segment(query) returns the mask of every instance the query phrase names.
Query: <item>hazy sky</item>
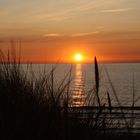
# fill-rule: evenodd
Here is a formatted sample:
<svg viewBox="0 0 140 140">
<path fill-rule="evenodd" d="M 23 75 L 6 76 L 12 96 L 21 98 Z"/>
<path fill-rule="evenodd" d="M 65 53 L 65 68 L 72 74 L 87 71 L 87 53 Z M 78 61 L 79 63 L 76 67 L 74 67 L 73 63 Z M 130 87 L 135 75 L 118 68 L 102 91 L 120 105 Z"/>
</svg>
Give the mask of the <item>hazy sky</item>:
<svg viewBox="0 0 140 140">
<path fill-rule="evenodd" d="M 71 61 L 72 55 L 78 52 L 83 53 L 89 60 L 93 56 L 97 55 L 100 60 L 105 61 L 140 61 L 140 0 L 0 0 L 0 48 L 3 49 L 9 47 L 8 40 L 14 39 L 18 40 L 19 38 L 22 42 L 22 46 L 23 58 L 27 60 L 28 59 L 36 61 L 42 61 L 47 59 L 49 61 Z"/>
</svg>

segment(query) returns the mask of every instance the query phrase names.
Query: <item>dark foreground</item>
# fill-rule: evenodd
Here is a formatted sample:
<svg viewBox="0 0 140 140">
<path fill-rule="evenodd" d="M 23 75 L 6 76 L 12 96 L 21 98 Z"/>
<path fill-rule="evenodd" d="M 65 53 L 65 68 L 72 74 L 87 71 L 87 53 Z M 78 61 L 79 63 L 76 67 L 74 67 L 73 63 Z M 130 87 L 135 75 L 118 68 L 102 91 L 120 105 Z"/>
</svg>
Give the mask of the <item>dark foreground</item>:
<svg viewBox="0 0 140 140">
<path fill-rule="evenodd" d="M 26 71 L 22 69 L 21 63 L 10 63 L 10 57 L 8 56 L 7 60 L 9 63 L 2 61 L 6 59 L 1 53 L 0 76 L 0 138 L 6 140 L 10 139 L 19 140 L 40 140 L 44 139 L 49 140 L 70 140 L 74 139 L 89 140 L 130 140 L 128 139 L 136 140 L 140 140 L 140 133 L 135 133 L 132 131 L 135 124 L 135 117 L 130 117 L 130 119 L 126 119 L 124 111 L 120 108 L 118 108 L 121 115 L 121 119 L 112 119 L 105 114 L 106 107 L 108 108 L 107 113 L 110 116 L 114 115 L 112 108 L 110 99 L 108 93 L 108 104 L 101 102 L 98 94 L 99 82 L 99 77 L 97 61 L 95 61 L 95 79 L 96 87 L 95 85 L 96 92 L 91 90 L 92 99 L 96 97 L 98 109 L 95 112 L 95 108 L 90 109 L 90 111 L 85 112 L 85 110 L 76 108 L 69 108 L 70 101 L 71 101 L 69 88 L 71 79 L 69 72 L 56 87 L 54 85 L 55 81 L 54 72 L 55 69 L 52 69 L 49 73 L 45 73 L 41 74 L 39 78 L 35 76 L 31 66 L 28 65 Z M 117 130 L 124 129 L 126 130 L 121 132 Z M 131 115 L 135 113 L 132 108 Z"/>
</svg>

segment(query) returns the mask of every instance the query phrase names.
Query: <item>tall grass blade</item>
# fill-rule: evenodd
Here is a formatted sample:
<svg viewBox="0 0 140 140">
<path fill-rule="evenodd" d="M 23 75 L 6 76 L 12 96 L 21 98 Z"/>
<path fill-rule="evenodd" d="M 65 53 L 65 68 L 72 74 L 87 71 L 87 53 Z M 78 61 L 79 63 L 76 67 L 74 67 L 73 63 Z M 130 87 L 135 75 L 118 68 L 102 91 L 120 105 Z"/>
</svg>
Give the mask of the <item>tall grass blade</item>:
<svg viewBox="0 0 140 140">
<path fill-rule="evenodd" d="M 122 107 L 122 106 L 120 102 L 115 89 L 110 77 L 108 71 L 106 67 L 104 67 L 105 69 L 106 74 L 111 87 L 114 95 L 119 107 L 120 107 L 120 110 L 122 114 L 123 118 L 125 122 L 126 128 L 127 126 L 128 133 L 129 131 L 129 125 L 127 121 L 123 111 L 121 107 Z"/>
<path fill-rule="evenodd" d="M 132 110 L 131 114 L 130 127 L 133 128 L 134 124 L 134 113 L 135 99 L 135 81 L 134 72 L 133 70 L 133 74 L 132 77 L 133 75 L 132 80 L 132 89 L 133 87 L 132 96 Z"/>
<path fill-rule="evenodd" d="M 133 94 L 132 107 L 136 106 L 135 105 L 135 82 L 134 71 L 133 73 L 133 79 L 132 83 L 133 89 Z"/>
<path fill-rule="evenodd" d="M 98 63 L 96 57 L 95 58 L 94 62 L 95 60 L 95 78 L 96 90 L 96 94 L 99 107 L 101 106 L 99 94 L 98 95 L 99 91 L 99 74 Z"/>
<path fill-rule="evenodd" d="M 112 108 L 110 96 L 108 92 L 107 91 L 107 96 L 109 108 L 110 113 L 111 115 L 112 109 Z"/>
</svg>

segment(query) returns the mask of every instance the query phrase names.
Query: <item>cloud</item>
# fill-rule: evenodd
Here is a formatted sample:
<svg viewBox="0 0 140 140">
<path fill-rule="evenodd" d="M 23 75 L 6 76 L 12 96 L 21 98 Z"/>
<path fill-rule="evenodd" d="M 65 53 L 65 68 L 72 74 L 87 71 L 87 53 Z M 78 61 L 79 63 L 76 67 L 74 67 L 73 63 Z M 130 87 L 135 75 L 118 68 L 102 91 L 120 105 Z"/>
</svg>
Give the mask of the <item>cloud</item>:
<svg viewBox="0 0 140 140">
<path fill-rule="evenodd" d="M 37 14 L 32 13 L 33 14 L 29 15 L 29 20 L 32 20 L 30 19 L 37 21 L 43 20 L 47 21 L 45 20 L 56 21 L 60 21 L 72 18 L 73 17 L 80 15 L 83 15 L 83 13 L 92 13 L 94 12 L 93 9 L 97 9 L 95 8 L 102 6 L 100 5 L 102 4 L 97 1 L 93 1 L 89 0 L 89 2 L 84 1 L 80 3 L 76 1 L 71 2 L 71 5 L 66 4 L 66 2 L 62 4 L 66 5 L 60 9 L 58 8 L 60 7 L 56 7 L 55 9 L 52 7 L 48 9 L 50 10 L 45 10 L 42 8 L 43 9 L 38 9 L 38 12 L 34 12 Z M 23 16 L 24 14 L 26 19 L 27 17 L 27 13 L 26 14 L 24 9 L 24 13 Z M 28 10 L 30 9 L 27 10 L 28 13 L 31 13 Z"/>
<path fill-rule="evenodd" d="M 100 33 L 98 32 L 100 31 L 95 31 L 93 32 L 86 32 L 78 33 L 70 34 L 66 34 L 52 33 L 45 34 L 42 36 L 47 37 L 79 37 L 90 36 L 96 34 Z"/>
<path fill-rule="evenodd" d="M 63 34 L 53 33 L 49 34 L 44 34 L 45 37 L 58 37 L 65 36 Z"/>
<path fill-rule="evenodd" d="M 11 20 L 24 22 L 33 23 L 39 22 L 56 21 L 61 21 L 70 19 L 77 16 L 80 17 L 84 17 L 84 14 L 88 14 L 88 13 L 92 14 L 93 13 L 95 14 L 99 12 L 101 8 L 120 2 L 125 1 L 127 0 L 107 0 L 109 1 L 101 0 L 94 0 L 81 1 L 69 0 L 65 2 L 66 1 L 59 1 L 55 0 L 56 6 L 52 6 L 54 5 L 54 1 L 49 2 L 49 4 L 47 0 L 41 3 L 39 2 L 35 2 L 31 1 L 28 3 L 25 1 L 22 2 L 17 5 L 15 5 L 12 3 L 13 5 L 8 6 L 8 8 L 5 7 L 5 9 L 8 13 L 9 14 L 5 17 L 6 21 L 11 19 Z M 117 9 L 113 10 L 102 10 L 102 12 L 115 12 L 122 12 L 122 9 Z M 39 8 L 38 6 L 39 3 Z"/>
<path fill-rule="evenodd" d="M 97 34 L 100 32 L 98 31 L 94 31 L 96 32 L 92 32 L 82 33 L 77 33 L 70 35 L 73 37 L 79 37 L 84 36 L 88 36 L 92 35 Z"/>
<path fill-rule="evenodd" d="M 106 13 L 120 13 L 129 11 L 135 9 L 133 8 L 128 8 L 112 9 L 108 9 L 102 10 L 104 6 L 105 7 L 112 6 L 112 5 L 122 2 L 124 2 L 124 0 L 108 0 L 110 1 L 99 0 L 91 1 L 93 0 L 88 0 L 88 2 L 82 1 L 84 2 L 79 3 L 78 1 L 73 1 L 68 3 L 70 4 L 69 6 L 67 2 L 63 2 L 63 5 L 66 5 L 62 7 L 61 8 L 57 7 L 55 9 L 52 7 L 48 9 L 50 10 L 44 10 L 44 6 L 42 9 L 38 9 L 38 13 L 37 11 L 35 15 L 34 13 L 30 15 L 28 20 L 33 19 L 31 20 L 35 22 L 38 21 L 61 21 L 70 19 L 77 16 L 80 17 L 85 17 L 82 15 L 87 14 L 98 14 L 99 12 Z M 25 18 L 27 18 L 27 12 L 25 15 Z M 25 9 L 24 12 L 25 14 Z M 29 11 L 28 13 L 30 13 Z"/>
<path fill-rule="evenodd" d="M 135 9 L 133 8 L 121 8 L 119 9 L 108 9 L 100 11 L 103 13 L 121 13 L 131 11 Z"/>
</svg>

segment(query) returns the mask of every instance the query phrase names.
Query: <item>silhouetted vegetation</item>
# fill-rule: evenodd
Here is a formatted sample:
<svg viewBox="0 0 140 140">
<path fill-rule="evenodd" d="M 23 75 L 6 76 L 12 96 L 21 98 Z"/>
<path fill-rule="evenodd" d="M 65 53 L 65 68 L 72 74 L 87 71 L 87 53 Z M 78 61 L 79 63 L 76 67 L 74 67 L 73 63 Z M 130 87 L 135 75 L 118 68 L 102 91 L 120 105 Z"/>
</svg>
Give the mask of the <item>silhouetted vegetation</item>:
<svg viewBox="0 0 140 140">
<path fill-rule="evenodd" d="M 0 137 L 3 139 L 20 139 L 18 140 L 35 139 L 66 140 L 79 139 L 83 140 L 98 139 L 115 139 L 139 139 L 139 136 L 132 135 L 129 130 L 130 126 L 127 121 L 124 114 L 123 110 L 120 108 L 122 116 L 124 120 L 124 124 L 127 130 L 125 133 L 118 133 L 113 131 L 113 120 L 108 118 L 107 114 L 111 115 L 113 107 L 112 107 L 109 93 L 107 91 L 107 103 L 102 103 L 99 96 L 99 73 L 97 60 L 95 57 L 95 81 L 96 85 L 94 89 L 90 91 L 90 96 L 89 103 L 92 95 L 92 99 L 96 97 L 98 105 L 95 110 L 93 106 L 78 107 L 71 107 L 69 106 L 71 99 L 70 94 L 71 70 L 68 72 L 57 86 L 55 84 L 55 79 L 54 75 L 55 71 L 55 67 L 48 72 L 44 71 L 37 78 L 32 68 L 32 64 L 27 64 L 23 66 L 20 62 L 20 58 L 17 59 L 16 55 L 14 53 L 10 54 L 9 51 L 7 56 L 4 55 L 2 51 L 0 53 L 0 113 Z M 116 128 L 118 129 L 123 126 L 118 121 Z M 115 98 L 116 96 L 119 106 L 120 106 L 115 90 L 114 89 Z M 89 113 L 86 114 L 85 111 L 88 108 Z M 109 110 L 106 108 L 109 107 Z"/>
</svg>

